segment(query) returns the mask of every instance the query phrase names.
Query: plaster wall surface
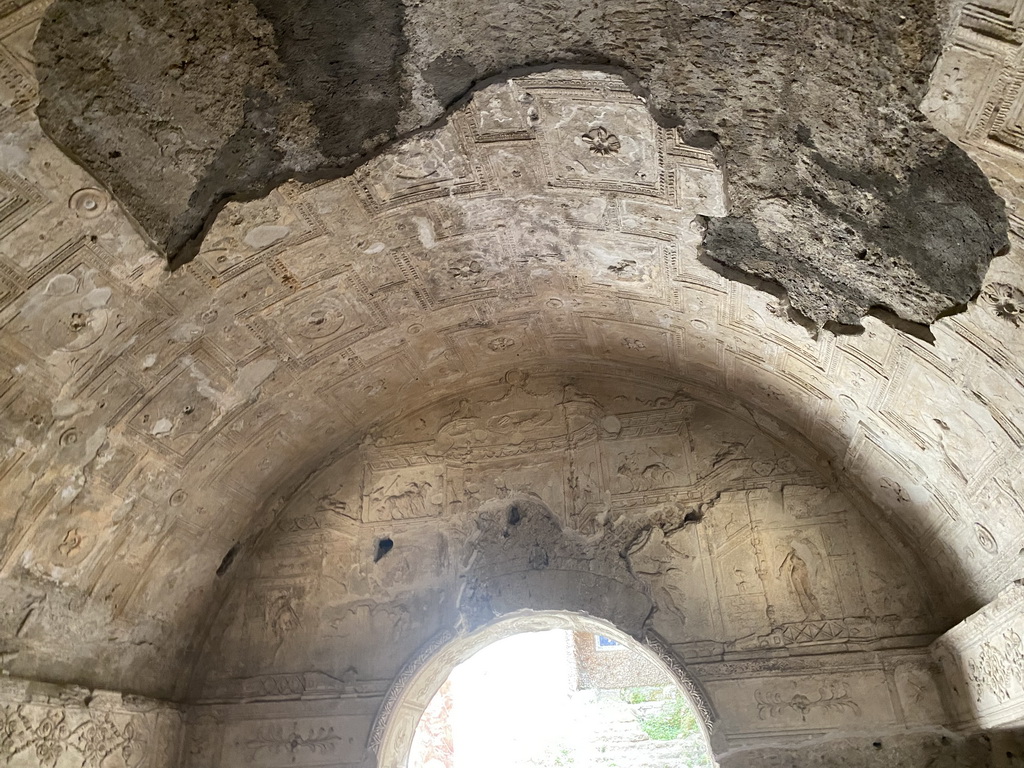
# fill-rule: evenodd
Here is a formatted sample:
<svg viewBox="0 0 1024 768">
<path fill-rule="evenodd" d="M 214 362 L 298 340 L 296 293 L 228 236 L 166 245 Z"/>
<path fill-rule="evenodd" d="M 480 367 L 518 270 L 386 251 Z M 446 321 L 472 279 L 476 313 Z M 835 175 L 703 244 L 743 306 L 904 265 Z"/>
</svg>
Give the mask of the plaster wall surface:
<svg viewBox="0 0 1024 768">
<path fill-rule="evenodd" d="M 349 174 L 281 183 L 261 199 L 229 203 L 210 224 L 193 260 L 169 273 L 142 234 L 150 229 L 129 191 L 85 156 L 78 166 L 41 130 L 34 52 L 50 57 L 39 72 L 78 68 L 85 57 L 56 62 L 54 32 L 34 46 L 46 1 L 0 3 L 0 671 L 37 686 L 55 685 L 41 700 L 4 692 L 7 760 L 36 760 L 31 732 L 65 722 L 63 761 L 81 760 L 72 734 L 87 733 L 94 689 L 120 691 L 111 702 L 111 746 L 137 716 L 125 700 L 185 703 L 184 765 L 363 765 L 375 722 L 408 661 L 448 632 L 461 633 L 522 609 L 582 611 L 632 636 L 658 638 L 701 690 L 715 719 L 722 764 L 842 764 L 868 753 L 894 765 L 1013 761 L 1012 736 L 962 734 L 1015 724 L 1021 670 L 1012 643 L 986 652 L 984 632 L 954 627 L 1015 629 L 1019 610 L 998 595 L 1020 576 L 1024 549 L 1024 329 L 1020 213 L 1021 4 L 968 5 L 949 19 L 946 48 L 924 88 L 941 12 L 908 5 L 906 33 L 888 8 L 862 30 L 910 61 L 861 105 L 880 97 L 895 110 L 869 130 L 831 116 L 801 142 L 796 109 L 769 114 L 722 102 L 717 143 L 683 116 L 678 127 L 650 110 L 693 95 L 643 74 L 646 93 L 620 68 L 557 68 L 520 72 L 481 86 L 443 121 L 377 152 Z M 819 248 L 805 233 L 835 234 L 834 221 L 816 218 L 857 187 L 837 169 L 860 147 L 844 131 L 899 149 L 890 159 L 867 154 L 904 180 L 893 189 L 922 191 L 940 210 L 981 211 L 963 250 L 944 234 L 926 242 L 971 274 L 956 290 L 913 292 L 905 318 L 981 293 L 960 311 L 911 334 L 870 316 L 856 336 L 817 331 L 790 308 L 822 321 L 856 305 L 862 272 L 822 266 L 879 221 L 851 225 L 857 236 Z M 843 272 L 846 287 L 788 297 L 736 281 L 708 263 L 709 234 L 736 228 L 737 214 L 764 235 L 794 227 L 820 270 Z M 421 65 L 401 70 L 416 95 L 397 132 L 440 117 L 442 107 L 481 73 L 508 65 L 480 48 L 461 75 L 458 61 L 431 46 L 430 6 L 401 17 L 405 38 Z M 268 74 L 279 47 L 249 44 L 278 34 L 267 6 L 244 21 L 244 3 L 209 25 L 221 44 Z M 183 210 L 208 161 L 200 158 L 189 180 L 175 176 L 190 151 L 131 160 L 141 193 Z M 785 172 L 825 193 L 785 198 L 783 212 L 761 194 L 779 163 L 744 165 L 743 147 L 795 158 Z M 984 177 L 907 110 L 922 98 L 929 120 L 973 157 L 1008 204 L 1011 252 L 990 262 L 1001 217 Z M 184 5 L 80 29 L 152 31 Z M 900 186 L 922 167 L 913 157 L 944 164 L 953 188 Z M 288 97 L 276 115 L 301 134 L 317 112 Z M 112 15 L 122 4 L 53 4 L 48 23 L 58 30 L 62 9 Z M 181 148 L 128 115 L 122 129 Z M 260 116 L 252 105 L 223 110 L 225 124 Z M 172 75 L 154 41 L 152 84 Z M 239 82 L 207 82 L 208 108 Z M 202 50 L 178 77 L 204 81 Z M 917 285 L 886 267 L 879 284 Z M 249 80 L 274 97 L 278 76 Z M 907 128 L 908 142 L 872 131 Z M 358 138 L 358 153 L 370 152 L 378 138 Z"/>
</svg>

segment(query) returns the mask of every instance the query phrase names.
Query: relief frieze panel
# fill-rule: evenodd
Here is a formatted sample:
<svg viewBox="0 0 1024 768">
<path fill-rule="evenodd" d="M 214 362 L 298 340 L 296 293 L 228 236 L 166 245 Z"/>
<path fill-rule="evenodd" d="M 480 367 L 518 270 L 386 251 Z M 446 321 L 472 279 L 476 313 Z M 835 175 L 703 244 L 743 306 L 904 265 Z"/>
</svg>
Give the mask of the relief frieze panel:
<svg viewBox="0 0 1024 768">
<path fill-rule="evenodd" d="M 932 646 L 933 654 L 945 672 L 946 683 L 945 698 L 957 722 L 967 728 L 1020 727 L 1024 721 L 1024 615 L 1024 584 L 1019 580 L 1011 583 L 991 602 L 938 638 Z"/>
<path fill-rule="evenodd" d="M 464 599 L 453 592 L 461 573 L 476 572 L 477 586 L 505 599 L 516 580 L 547 571 L 605 573 L 598 552 L 627 565 L 655 605 L 650 627 L 675 645 L 717 656 L 801 647 L 853 652 L 895 637 L 912 646 L 932 639 L 936 621 L 914 573 L 900 569 L 882 534 L 860 516 L 852 498 L 816 473 L 813 465 L 729 415 L 681 395 L 611 398 L 576 381 L 512 370 L 471 396 L 443 402 L 382 428 L 326 471 L 279 518 L 275 535 L 256 554 L 248 576 L 253 601 L 247 615 L 265 629 L 250 636 L 253 671 L 299 673 L 305 663 L 336 677 L 375 636 L 417 638 L 433 622 L 426 610 L 453 612 Z M 532 533 L 515 531 L 536 504 L 550 520 Z M 315 586 L 301 581 L 302 570 L 324 574 Z M 344 642 L 346 653 L 331 649 L 334 642 Z M 528 544 L 512 546 L 520 534 Z"/>
<path fill-rule="evenodd" d="M 0 759 L 11 768 L 177 768 L 183 714 L 173 706 L 139 697 L 131 698 L 108 692 L 40 685 L 6 677 L 0 684 Z"/>
</svg>

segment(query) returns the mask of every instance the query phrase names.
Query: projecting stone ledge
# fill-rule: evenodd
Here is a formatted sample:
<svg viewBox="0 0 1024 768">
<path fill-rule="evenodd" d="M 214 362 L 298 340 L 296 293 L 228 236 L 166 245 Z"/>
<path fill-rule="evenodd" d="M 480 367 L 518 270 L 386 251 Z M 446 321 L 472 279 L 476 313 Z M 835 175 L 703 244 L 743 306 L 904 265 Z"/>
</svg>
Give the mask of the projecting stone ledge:
<svg viewBox="0 0 1024 768">
<path fill-rule="evenodd" d="M 976 296 L 989 260 L 1007 247 L 1005 211 L 982 173 L 966 155 L 927 124 L 916 109 L 940 46 L 940 20 L 932 4 L 859 0 L 828 4 L 696 0 L 683 7 L 674 0 L 566 0 L 555 7 L 448 0 L 403 5 L 400 0 L 208 2 L 204 0 L 56 0 L 48 11 L 35 46 L 41 94 L 39 118 L 46 133 L 106 185 L 172 265 L 189 260 L 223 200 L 262 195 L 286 177 L 344 174 L 398 135 L 433 123 L 454 100 L 482 79 L 525 64 L 615 65 L 637 77 L 665 118 L 680 125 L 685 142 L 716 148 L 731 197 L 728 217 L 709 220 L 704 249 L 708 259 L 784 286 L 793 307 L 819 325 L 856 322 L 873 307 L 883 307 L 912 322 L 927 323 Z"/>
</svg>

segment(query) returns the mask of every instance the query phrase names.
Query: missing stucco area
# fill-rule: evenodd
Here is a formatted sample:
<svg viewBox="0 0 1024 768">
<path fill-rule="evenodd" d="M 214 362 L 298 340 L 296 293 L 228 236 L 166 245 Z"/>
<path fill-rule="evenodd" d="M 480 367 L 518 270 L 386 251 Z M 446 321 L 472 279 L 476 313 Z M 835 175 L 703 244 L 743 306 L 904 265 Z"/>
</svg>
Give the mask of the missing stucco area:
<svg viewBox="0 0 1024 768">
<path fill-rule="evenodd" d="M 193 258 L 223 201 L 261 196 L 286 178 L 344 176 L 398 136 L 434 123 L 455 100 L 479 82 L 518 67 L 557 64 L 613 66 L 626 75 L 683 143 L 713 150 L 728 185 L 728 205 L 707 220 L 702 251 L 709 261 L 785 289 L 790 306 L 817 325 L 855 325 L 874 307 L 915 323 L 930 323 L 976 296 L 989 261 L 1007 247 L 1004 207 L 971 158 L 931 127 L 919 111 L 946 21 L 930 3 L 847 2 L 843 3 L 698 2 L 681 5 L 673 0 L 483 5 L 462 0 L 402 4 L 396 0 L 356 0 L 351 2 L 252 0 L 223 4 L 186 0 L 157 4 L 136 0 L 57 0 L 48 11 L 35 46 L 41 93 L 39 116 L 45 132 L 111 190 L 152 243 L 176 265 Z M 509 116 L 509 141 L 553 128 L 526 105 Z M 595 163 L 639 139 L 619 126 L 597 126 L 620 143 L 591 142 Z M 553 159 L 579 177 L 590 171 L 563 157 Z"/>
</svg>

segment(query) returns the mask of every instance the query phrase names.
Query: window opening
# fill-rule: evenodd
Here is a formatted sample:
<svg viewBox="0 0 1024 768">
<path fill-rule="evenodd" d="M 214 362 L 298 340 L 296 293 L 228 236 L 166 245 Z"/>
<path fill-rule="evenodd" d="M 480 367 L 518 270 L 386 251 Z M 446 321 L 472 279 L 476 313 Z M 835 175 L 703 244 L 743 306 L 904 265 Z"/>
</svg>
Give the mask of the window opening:
<svg viewBox="0 0 1024 768">
<path fill-rule="evenodd" d="M 454 668 L 424 711 L 414 736 L 407 768 L 662 768 L 710 768 L 714 765 L 696 715 L 676 683 L 652 659 L 625 644 L 599 634 L 569 629 L 523 632 L 497 640 Z"/>
</svg>

